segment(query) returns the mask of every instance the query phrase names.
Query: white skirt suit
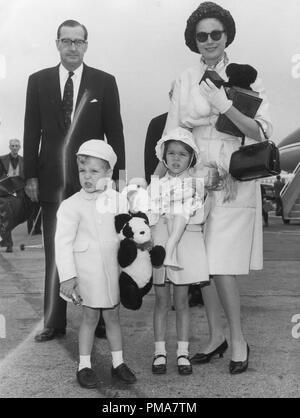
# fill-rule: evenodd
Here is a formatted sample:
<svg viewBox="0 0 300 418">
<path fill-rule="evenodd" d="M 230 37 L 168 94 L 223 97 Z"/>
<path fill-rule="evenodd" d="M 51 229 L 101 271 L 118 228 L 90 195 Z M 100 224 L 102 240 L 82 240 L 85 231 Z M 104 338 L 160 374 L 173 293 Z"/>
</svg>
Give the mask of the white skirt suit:
<svg viewBox="0 0 300 418">
<path fill-rule="evenodd" d="M 111 308 L 119 304 L 119 285 L 118 281 L 120 272 L 117 257 L 119 245 L 119 239 L 115 229 L 114 218 L 117 213 L 127 212 L 127 200 L 112 188 L 100 194 L 96 193 L 86 193 L 83 189 L 61 203 L 57 215 L 57 226 L 55 238 L 55 254 L 60 283 L 74 277 L 78 277 L 79 292 L 83 300 L 82 305 L 94 308 Z M 108 203 L 113 209 L 99 214 L 99 199 L 106 204 Z"/>
<path fill-rule="evenodd" d="M 248 274 L 250 270 L 262 270 L 263 262 L 261 200 L 259 183 L 251 180 L 251 182 L 237 182 L 237 196 L 235 200 L 228 203 L 223 203 L 223 191 L 212 192 L 212 198 L 211 209 L 205 225 L 205 242 L 210 275 L 239 275 Z M 214 161 L 228 170 L 231 154 L 241 146 L 241 138 L 234 137 L 217 131 L 215 125 L 219 115 L 216 109 L 212 108 L 205 98 L 200 94 L 199 83 L 207 67 L 201 59 L 198 66 L 190 68 L 180 75 L 176 82 L 165 130 L 166 133 L 178 126 L 192 129 L 196 143 L 200 151 L 200 158 L 203 162 Z M 261 80 L 257 79 L 255 83 L 251 86 L 254 91 L 258 91 L 263 101 L 255 117 L 261 122 L 268 137 L 272 134 L 272 127 L 268 110 L 269 106 Z M 228 80 L 225 71 L 229 60 L 222 60 L 215 69 L 223 79 Z M 246 138 L 246 145 L 256 141 Z"/>
</svg>

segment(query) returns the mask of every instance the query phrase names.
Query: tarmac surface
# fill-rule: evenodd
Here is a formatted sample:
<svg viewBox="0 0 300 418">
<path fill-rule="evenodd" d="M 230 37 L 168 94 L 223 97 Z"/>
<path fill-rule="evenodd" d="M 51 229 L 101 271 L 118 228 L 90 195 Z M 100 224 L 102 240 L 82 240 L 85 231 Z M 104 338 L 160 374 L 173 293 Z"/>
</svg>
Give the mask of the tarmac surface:
<svg viewBox="0 0 300 418">
<path fill-rule="evenodd" d="M 20 251 L 20 244 L 30 245 L 41 244 L 41 236 L 28 237 L 24 223 L 13 231 L 14 253 L 6 253 L 3 247 L 0 253 L 0 398 L 214 398 L 300 398 L 300 223 L 293 222 L 289 225 L 284 225 L 279 218 L 271 217 L 269 227 L 264 228 L 264 271 L 252 272 L 249 277 L 239 277 L 244 331 L 251 351 L 248 372 L 235 376 L 229 375 L 230 348 L 225 354 L 223 359 L 215 359 L 208 364 L 194 367 L 192 376 L 178 376 L 176 364 L 176 345 L 175 312 L 170 309 L 167 341 L 168 361 L 167 375 L 155 376 L 150 372 L 153 354 L 153 331 L 152 320 L 154 301 L 153 289 L 145 298 L 141 310 L 134 312 L 121 308 L 121 323 L 123 328 L 125 361 L 135 372 L 138 380 L 135 385 L 127 386 L 112 381 L 110 375 L 111 359 L 107 341 L 103 339 L 96 339 L 92 359 L 99 381 L 99 388 L 91 390 L 81 388 L 76 382 L 77 352 L 77 331 L 80 320 L 80 308 L 70 305 L 68 309 L 68 327 L 66 336 L 49 342 L 39 343 L 34 342 L 34 334 L 42 328 L 44 272 L 44 260 L 43 249 L 26 247 L 24 251 Z M 204 308 L 199 306 L 191 308 L 190 353 L 200 352 L 207 339 L 208 331 Z M 227 338 L 229 338 L 228 328 L 224 317 Z"/>
</svg>

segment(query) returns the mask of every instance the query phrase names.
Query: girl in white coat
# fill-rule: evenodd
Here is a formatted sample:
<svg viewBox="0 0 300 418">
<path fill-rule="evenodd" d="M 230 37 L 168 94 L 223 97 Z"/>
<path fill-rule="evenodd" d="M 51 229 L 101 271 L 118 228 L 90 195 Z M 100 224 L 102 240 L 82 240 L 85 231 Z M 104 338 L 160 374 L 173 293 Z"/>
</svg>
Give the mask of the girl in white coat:
<svg viewBox="0 0 300 418">
<path fill-rule="evenodd" d="M 97 385 L 96 375 L 92 369 L 90 357 L 93 345 L 95 329 L 97 325 L 101 308 L 106 326 L 106 332 L 112 355 L 112 375 L 128 383 L 135 383 L 136 377 L 123 361 L 122 344 L 122 339 L 119 318 L 119 270 L 117 258 L 119 243 L 114 223 L 114 218 L 117 213 L 127 212 L 127 203 L 124 197 L 110 187 L 112 174 L 117 158 L 111 146 L 100 140 L 89 140 L 82 144 L 77 153 L 77 160 L 79 172 L 79 178 L 82 188 L 79 192 L 62 202 L 57 214 L 57 225 L 55 241 L 56 262 L 61 284 L 61 296 L 66 299 L 82 306 L 82 320 L 79 332 L 79 350 L 80 360 L 76 378 L 82 387 L 93 388 Z"/>
</svg>

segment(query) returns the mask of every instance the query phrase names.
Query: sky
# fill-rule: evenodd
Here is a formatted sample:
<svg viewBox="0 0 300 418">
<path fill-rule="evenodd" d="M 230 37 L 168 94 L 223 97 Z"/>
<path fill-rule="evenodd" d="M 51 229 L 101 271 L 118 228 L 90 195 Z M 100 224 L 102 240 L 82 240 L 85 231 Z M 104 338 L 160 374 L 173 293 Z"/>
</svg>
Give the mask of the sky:
<svg viewBox="0 0 300 418">
<path fill-rule="evenodd" d="M 116 78 L 119 90 L 126 145 L 126 157 L 129 176 L 142 176 L 144 143 L 148 124 L 152 118 L 168 110 L 168 92 L 172 80 L 188 67 L 197 64 L 200 56 L 192 52 L 185 46 L 184 33 L 187 18 L 201 3 L 197 0 L 0 0 L 0 154 L 8 153 L 8 139 L 17 138 L 22 140 L 26 90 L 28 77 L 33 72 L 58 64 L 59 57 L 55 44 L 57 26 L 66 19 L 74 19 L 84 24 L 89 31 L 89 46 L 85 58 L 86 64 L 113 74 Z M 217 3 L 230 10 L 236 22 L 237 34 L 234 43 L 226 49 L 231 61 L 250 64 L 256 68 L 264 82 L 270 103 L 274 130 L 272 140 L 277 143 L 300 126 L 300 26 L 298 21 L 300 14 L 300 0 L 221 0 Z"/>
</svg>

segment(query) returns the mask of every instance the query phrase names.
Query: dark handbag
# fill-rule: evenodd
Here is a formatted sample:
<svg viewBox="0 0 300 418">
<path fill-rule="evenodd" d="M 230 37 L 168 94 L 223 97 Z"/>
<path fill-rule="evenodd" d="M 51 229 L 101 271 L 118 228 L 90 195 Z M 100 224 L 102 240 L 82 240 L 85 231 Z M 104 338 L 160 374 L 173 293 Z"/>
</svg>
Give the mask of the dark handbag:
<svg viewBox="0 0 300 418">
<path fill-rule="evenodd" d="M 233 106 L 237 109 L 242 113 L 251 118 L 254 118 L 263 100 L 259 97 L 259 93 L 251 90 L 248 90 L 234 86 L 235 87 L 224 87 L 228 98 L 233 101 Z M 233 136 L 242 137 L 243 133 L 239 129 L 225 114 L 220 114 L 216 123 L 216 129 L 220 132 L 222 132 Z"/>
<path fill-rule="evenodd" d="M 231 155 L 229 170 L 229 173 L 235 178 L 240 181 L 248 181 L 271 176 L 280 174 L 280 160 L 279 151 L 273 142 L 268 140 L 253 144 L 244 146 L 245 137 L 243 136 L 241 147 Z M 264 134 L 266 139 L 266 135 L 261 124 L 256 120 L 257 123 Z"/>
</svg>

